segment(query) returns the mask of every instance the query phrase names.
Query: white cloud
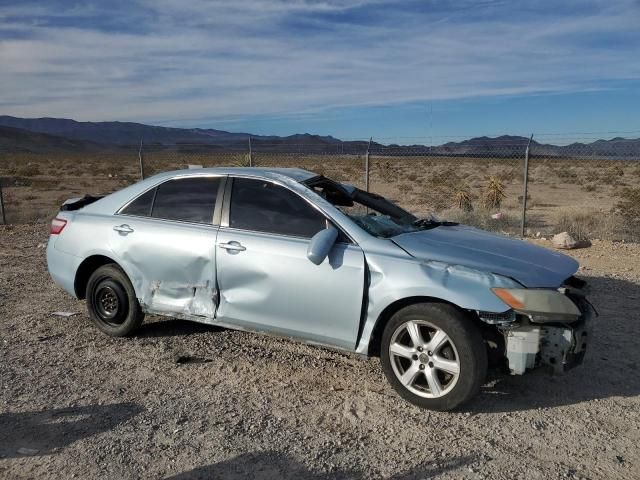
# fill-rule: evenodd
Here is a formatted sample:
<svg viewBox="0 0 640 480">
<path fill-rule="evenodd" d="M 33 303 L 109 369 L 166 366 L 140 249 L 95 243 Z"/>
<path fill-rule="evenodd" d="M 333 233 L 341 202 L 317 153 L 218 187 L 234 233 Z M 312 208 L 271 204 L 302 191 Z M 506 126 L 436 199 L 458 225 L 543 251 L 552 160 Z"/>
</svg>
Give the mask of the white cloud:
<svg viewBox="0 0 640 480">
<path fill-rule="evenodd" d="M 0 113 L 24 116 L 61 116 L 87 120 L 107 119 L 178 122 L 182 119 L 235 117 L 315 112 L 342 106 L 387 105 L 408 102 L 488 96 L 591 90 L 613 82 L 639 79 L 640 14 L 636 2 L 622 2 L 564 5 L 575 13 L 549 14 L 554 4 L 538 3 L 519 8 L 503 2 L 465 3 L 446 9 L 436 2 L 425 13 L 405 12 L 401 1 L 395 7 L 364 1 L 281 2 L 250 0 L 228 2 L 144 0 L 131 10 L 131 23 L 102 26 L 100 15 L 126 17 L 129 11 L 109 12 L 96 6 L 68 11 L 42 7 L 14 7 L 0 15 L 0 35 L 10 31 L 0 43 Z"/>
</svg>

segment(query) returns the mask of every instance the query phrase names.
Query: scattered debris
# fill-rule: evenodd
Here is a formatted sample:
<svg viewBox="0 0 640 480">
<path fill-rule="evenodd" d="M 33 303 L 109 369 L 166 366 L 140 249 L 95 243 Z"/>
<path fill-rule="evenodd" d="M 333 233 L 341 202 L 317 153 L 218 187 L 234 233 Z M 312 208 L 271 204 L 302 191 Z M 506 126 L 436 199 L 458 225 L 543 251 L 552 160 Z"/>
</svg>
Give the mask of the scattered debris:
<svg viewBox="0 0 640 480">
<path fill-rule="evenodd" d="M 65 336 L 61 333 L 56 333 L 58 334 L 46 335 L 42 335 L 37 337 L 37 340 L 42 342 L 56 338 L 62 337 Z"/>
<path fill-rule="evenodd" d="M 71 312 L 61 311 L 57 311 L 51 313 L 52 316 L 56 316 L 63 317 L 67 318 L 78 314 L 78 312 Z"/>
<path fill-rule="evenodd" d="M 22 447 L 24 448 L 19 448 L 17 451 L 18 454 L 25 455 L 34 455 L 40 452 L 38 451 L 40 450 L 30 448 L 26 448 Z"/>
<path fill-rule="evenodd" d="M 504 215 L 502 212 L 497 212 L 497 213 L 491 215 L 491 218 L 497 220 L 503 219 Z"/>
<path fill-rule="evenodd" d="M 198 364 L 209 363 L 213 360 L 205 358 L 187 355 L 180 355 L 175 358 L 175 363 L 179 365 L 188 364 Z"/>
</svg>

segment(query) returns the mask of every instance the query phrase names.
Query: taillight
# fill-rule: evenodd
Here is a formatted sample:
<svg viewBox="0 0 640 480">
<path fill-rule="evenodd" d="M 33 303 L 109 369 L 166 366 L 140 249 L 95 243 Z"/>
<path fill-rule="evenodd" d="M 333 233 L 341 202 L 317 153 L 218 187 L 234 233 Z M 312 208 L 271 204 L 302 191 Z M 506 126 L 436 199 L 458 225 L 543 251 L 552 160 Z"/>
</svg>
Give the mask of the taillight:
<svg viewBox="0 0 640 480">
<path fill-rule="evenodd" d="M 67 220 L 62 219 L 58 218 L 54 218 L 51 223 L 50 234 L 55 235 L 60 234 L 65 227 L 67 223 Z"/>
</svg>

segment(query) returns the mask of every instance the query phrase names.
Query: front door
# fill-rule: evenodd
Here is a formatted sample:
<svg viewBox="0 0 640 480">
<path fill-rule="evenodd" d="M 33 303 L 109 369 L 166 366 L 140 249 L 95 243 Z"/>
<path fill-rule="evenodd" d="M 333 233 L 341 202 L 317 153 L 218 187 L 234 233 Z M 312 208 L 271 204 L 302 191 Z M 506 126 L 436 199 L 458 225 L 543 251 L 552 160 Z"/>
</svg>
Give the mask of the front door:
<svg viewBox="0 0 640 480">
<path fill-rule="evenodd" d="M 213 321 L 217 305 L 217 295 L 215 266 L 217 226 L 214 215 L 218 191 L 222 192 L 222 176 L 197 176 L 172 179 L 145 193 L 129 204 L 117 215 L 112 217 L 113 227 L 110 231 L 110 245 L 123 266 L 127 269 L 144 311 L 208 322 Z"/>
<path fill-rule="evenodd" d="M 245 178 L 234 178 L 227 218 L 223 217 L 217 240 L 217 275 L 220 292 L 220 303 L 217 315 L 219 321 L 243 328 L 266 331 L 348 349 L 355 349 L 363 298 L 365 270 L 363 250 L 345 239 L 335 244 L 327 260 L 317 266 L 306 258 L 310 237 L 327 226 L 327 219 L 321 212 L 296 193 L 283 186 L 264 180 Z"/>
</svg>

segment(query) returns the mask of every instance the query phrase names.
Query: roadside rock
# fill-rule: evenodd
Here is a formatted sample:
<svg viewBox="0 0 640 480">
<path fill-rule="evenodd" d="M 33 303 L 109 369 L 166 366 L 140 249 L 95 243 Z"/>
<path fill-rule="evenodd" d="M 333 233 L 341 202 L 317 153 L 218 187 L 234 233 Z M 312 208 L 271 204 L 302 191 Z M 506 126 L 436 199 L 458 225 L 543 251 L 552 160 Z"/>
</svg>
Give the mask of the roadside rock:
<svg viewBox="0 0 640 480">
<path fill-rule="evenodd" d="M 577 247 L 578 243 L 568 232 L 563 232 L 553 236 L 552 241 L 553 247 L 560 249 L 573 249 Z"/>
</svg>

